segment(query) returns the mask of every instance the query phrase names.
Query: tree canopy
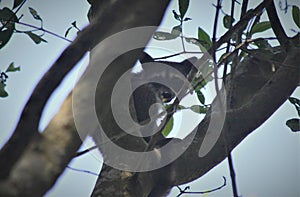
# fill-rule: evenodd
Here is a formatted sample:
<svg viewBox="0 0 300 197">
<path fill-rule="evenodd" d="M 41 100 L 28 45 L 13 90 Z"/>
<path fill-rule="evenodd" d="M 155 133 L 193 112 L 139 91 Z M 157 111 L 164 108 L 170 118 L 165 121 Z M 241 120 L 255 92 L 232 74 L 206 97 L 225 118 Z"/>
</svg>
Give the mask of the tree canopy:
<svg viewBox="0 0 300 197">
<path fill-rule="evenodd" d="M 91 196 L 166 196 L 172 187 L 188 183 L 202 177 L 225 159 L 228 159 L 233 196 L 239 196 L 239 189 L 234 170 L 232 151 L 256 129 L 266 122 L 284 102 L 288 101 L 300 117 L 300 99 L 291 96 L 299 84 L 300 51 L 299 47 L 300 11 L 298 6 L 285 1 L 262 0 L 253 5 L 247 0 L 226 2 L 218 1 L 211 5 L 215 9 L 211 33 L 203 27 L 194 27 L 197 32 L 196 36 L 190 36 L 185 33 L 186 24 L 197 19 L 197 15 L 190 16 L 188 11 L 193 7 L 192 0 L 177 0 L 178 9 L 171 12 L 175 25 L 169 29 L 159 27 L 169 5 L 170 1 L 108 1 L 88 1 L 90 9 L 87 15 L 91 23 L 81 30 L 75 20 L 66 28 L 63 37 L 44 28 L 45 21 L 40 12 L 32 7 L 28 7 L 31 17 L 38 22 L 39 26 L 27 24 L 22 20 L 22 15 L 19 11 L 27 0 L 14 0 L 12 7 L 5 7 L 0 10 L 1 27 L 0 36 L 0 49 L 4 51 L 15 34 L 21 33 L 31 39 L 35 44 L 48 43 L 43 34 L 51 34 L 70 43 L 38 82 L 21 112 L 17 125 L 9 139 L 0 151 L 0 196 L 42 196 L 51 188 L 66 168 L 71 160 L 90 151 L 76 152 L 89 134 L 94 140 L 103 157 L 104 163 Z M 57 113 L 42 132 L 38 130 L 44 108 L 52 94 L 87 52 L 90 57 L 90 62 L 73 90 L 65 100 Z M 170 137 L 177 120 L 175 115 L 184 111 L 189 111 L 202 115 L 202 119 L 191 132 L 182 131 L 187 134 L 183 138 Z M 152 45 L 147 45 L 151 39 L 164 44 L 179 41 L 179 45 L 173 45 L 178 49 L 165 55 L 154 55 L 145 53 Z M 11 99 L 6 89 L 11 74 L 21 69 L 12 62 L 0 74 L 0 96 L 4 99 Z M 286 126 L 298 137 L 300 119 L 287 117 Z M 180 101 L 192 94 L 198 102 L 189 106 Z M 208 86 L 214 87 L 215 98 L 209 99 L 205 92 Z M 217 190 L 221 190 L 228 182 L 225 177 L 223 185 L 212 190 L 195 192 L 194 194 L 208 193 Z M 279 15 L 289 16 L 289 21 L 294 25 L 288 28 Z M 72 31 L 78 32 L 76 38 L 71 41 L 68 37 Z M 189 192 L 188 188 L 179 188 L 179 196 Z M 141 71 L 133 71 L 137 61 L 141 63 Z M 33 28 L 30 30 L 20 30 L 18 24 Z M 182 126 L 188 125 L 189 121 L 181 121 Z M 174 57 L 180 57 L 182 61 L 174 61 Z M 273 33 L 265 34 L 266 30 Z"/>
</svg>

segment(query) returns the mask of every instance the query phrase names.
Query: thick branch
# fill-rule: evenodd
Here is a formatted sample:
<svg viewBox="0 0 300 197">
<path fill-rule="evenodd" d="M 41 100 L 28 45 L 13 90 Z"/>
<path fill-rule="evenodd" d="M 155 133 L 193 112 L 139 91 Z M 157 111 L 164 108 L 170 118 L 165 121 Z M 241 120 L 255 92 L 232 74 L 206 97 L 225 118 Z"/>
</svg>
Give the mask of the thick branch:
<svg viewBox="0 0 300 197">
<path fill-rule="evenodd" d="M 50 95 L 59 84 L 64 77 L 83 56 L 84 54 L 96 44 L 108 36 L 118 32 L 127 28 L 143 25 L 151 25 L 158 24 L 158 22 L 153 23 L 153 21 L 159 21 L 162 14 L 158 16 L 159 20 L 153 11 L 158 7 L 152 6 L 159 3 L 153 1 L 149 2 L 148 9 L 146 4 L 141 2 L 137 3 L 133 1 L 112 1 L 111 5 L 105 10 L 87 27 L 82 31 L 76 39 L 61 55 L 51 68 L 44 76 L 34 90 L 22 113 L 17 127 L 14 133 L 8 142 L 0 152 L 0 165 L 6 170 L 0 172 L 0 179 L 7 177 L 12 167 L 23 152 L 34 135 L 37 131 L 38 125 L 43 108 Z M 168 2 L 164 2 L 160 7 L 165 7 Z M 116 10 L 123 10 L 117 13 Z"/>
<path fill-rule="evenodd" d="M 272 115 L 286 100 L 292 93 L 299 83 L 300 63 L 299 54 L 300 56 L 300 49 L 295 49 L 294 47 L 288 55 L 280 68 L 275 73 L 256 94 L 251 93 L 255 95 L 246 103 L 235 109 L 229 110 L 226 114 L 226 120 L 222 132 L 227 133 L 229 146 L 231 150 L 239 144 L 244 138 L 258 127 Z M 178 174 L 175 185 L 186 183 L 200 177 L 226 158 L 226 153 L 223 140 L 219 139 L 214 147 L 205 157 L 201 158 L 198 157 L 198 153 L 203 139 L 206 134 L 215 131 L 207 131 L 208 125 L 210 121 L 210 116 L 206 116 L 204 120 L 200 124 L 197 130 L 193 132 L 197 132 L 196 136 L 192 144 L 189 148 L 175 163 Z M 247 84 L 238 84 L 245 87 L 247 89 Z M 184 164 L 189 163 L 189 166 Z"/>
<path fill-rule="evenodd" d="M 60 175 L 64 170 L 66 166 L 73 157 L 81 144 L 81 140 L 77 134 L 73 118 L 72 107 L 72 99 L 71 94 L 65 101 L 60 110 L 43 133 L 37 136 L 31 141 L 31 145 L 27 148 L 22 156 L 12 170 L 9 177 L 4 181 L 0 182 L 0 196 L 43 196 L 52 186 Z"/>
<path fill-rule="evenodd" d="M 65 76 L 94 44 L 96 42 L 104 38 L 109 31 L 109 27 L 102 29 L 110 24 L 104 24 L 95 22 L 84 29 L 70 46 L 66 48 L 57 60 L 51 67 L 49 71 L 45 74 L 34 90 L 21 115 L 20 120 L 12 136 L 0 152 L 0 165 L 7 170 L 0 171 L 0 179 L 3 179 L 7 177 L 11 169 L 28 145 L 32 138 L 38 131 L 38 126 L 43 109 L 48 99 L 57 86 L 58 86 Z M 98 34 L 101 30 L 104 34 Z"/>
<path fill-rule="evenodd" d="M 44 105 L 50 95 L 60 82 L 68 71 L 78 62 L 85 53 L 97 43 L 110 35 L 131 27 L 153 25 L 158 25 L 169 1 L 150 1 L 132 1 L 111 1 L 111 5 L 107 7 L 105 11 L 99 15 L 99 20 L 95 20 L 86 28 L 81 32 L 77 38 L 62 54 L 43 78 L 35 89 L 24 110 L 17 128 L 13 136 L 3 150 L 1 151 L 0 162 L 3 169 L 1 177 L 7 179 L 2 181 L 0 186 L 1 194 L 8 196 L 20 195 L 39 196 L 43 194 L 52 186 L 59 175 L 63 170 L 74 154 L 80 143 L 75 132 L 75 128 L 72 116 L 68 117 L 72 114 L 70 97 L 64 104 L 68 110 L 68 115 L 60 116 L 65 113 L 61 110 L 56 117 L 61 117 L 52 121 L 49 127 L 49 132 L 45 132 L 40 136 L 33 138 L 33 134 L 37 132 L 37 125 Z M 134 63 L 138 57 L 131 57 L 130 64 L 125 66 L 132 67 L 134 58 Z M 30 141 L 32 143 L 22 158 L 21 156 Z M 54 127 L 56 132 L 53 132 L 52 126 L 56 121 L 60 122 Z M 69 143 L 70 139 L 74 140 L 73 145 Z M 151 35 L 146 38 L 145 43 L 150 39 Z M 62 136 L 57 138 L 59 132 Z M 34 169 L 32 166 L 38 166 Z M 53 148 L 49 147 L 50 144 Z"/>
<path fill-rule="evenodd" d="M 267 12 L 269 19 L 270 22 L 273 30 L 283 50 L 288 50 L 290 43 L 289 45 L 289 41 L 288 37 L 285 32 L 282 26 L 276 10 L 275 5 L 273 0 L 270 5 L 266 7 Z"/>
</svg>

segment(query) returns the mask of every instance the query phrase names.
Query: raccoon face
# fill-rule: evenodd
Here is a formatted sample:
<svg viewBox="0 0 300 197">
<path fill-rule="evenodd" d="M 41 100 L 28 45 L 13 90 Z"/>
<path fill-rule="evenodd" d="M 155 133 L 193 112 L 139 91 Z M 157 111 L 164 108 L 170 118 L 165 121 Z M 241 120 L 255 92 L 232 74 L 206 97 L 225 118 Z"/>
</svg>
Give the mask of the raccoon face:
<svg viewBox="0 0 300 197">
<path fill-rule="evenodd" d="M 163 70 L 156 73 L 153 73 L 151 77 L 153 81 L 157 81 L 154 79 L 160 79 L 162 78 L 172 84 L 177 88 L 173 90 L 162 84 L 153 82 L 152 83 L 148 83 L 148 85 L 158 96 L 161 101 L 165 103 L 170 102 L 173 98 L 177 97 L 176 96 L 175 92 L 179 92 L 184 83 L 181 76 L 174 74 L 174 72 L 168 72 L 167 70 Z M 146 66 L 151 66 L 151 63 L 161 63 L 165 65 L 167 65 L 175 69 L 181 73 L 185 78 L 189 79 L 191 75 L 193 76 L 197 73 L 197 69 L 193 66 L 193 63 L 197 61 L 197 58 L 195 57 L 190 58 L 185 60 L 181 62 L 159 61 L 155 61 L 151 56 L 144 52 L 140 60 L 140 61 L 144 70 Z M 141 76 L 142 74 L 144 72 L 141 72 Z M 144 64 L 147 63 L 149 64 Z"/>
</svg>

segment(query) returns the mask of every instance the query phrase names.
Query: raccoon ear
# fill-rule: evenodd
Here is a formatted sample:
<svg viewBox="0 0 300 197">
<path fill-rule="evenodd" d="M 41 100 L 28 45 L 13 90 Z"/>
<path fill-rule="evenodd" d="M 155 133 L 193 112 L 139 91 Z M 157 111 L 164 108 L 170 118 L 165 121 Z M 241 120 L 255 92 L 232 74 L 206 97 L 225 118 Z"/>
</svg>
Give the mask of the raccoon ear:
<svg viewBox="0 0 300 197">
<path fill-rule="evenodd" d="M 142 64 L 145 63 L 150 62 L 154 62 L 154 60 L 150 55 L 145 52 L 143 52 L 140 59 L 139 60 Z"/>
<path fill-rule="evenodd" d="M 195 64 L 196 63 L 198 59 L 196 57 L 193 57 L 189 58 L 181 62 L 181 64 L 185 65 L 190 64 Z"/>
</svg>

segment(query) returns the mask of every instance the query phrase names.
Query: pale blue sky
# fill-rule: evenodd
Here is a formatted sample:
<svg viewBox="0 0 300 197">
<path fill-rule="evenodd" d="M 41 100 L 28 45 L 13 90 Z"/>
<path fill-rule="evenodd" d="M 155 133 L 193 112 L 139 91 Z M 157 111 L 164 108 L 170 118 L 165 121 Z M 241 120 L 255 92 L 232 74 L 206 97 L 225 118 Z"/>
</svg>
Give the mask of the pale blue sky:
<svg viewBox="0 0 300 197">
<path fill-rule="evenodd" d="M 261 197 L 300 196 L 300 140 L 299 133 L 292 133 L 285 125 L 285 120 L 298 116 L 292 105 L 285 103 L 266 123 L 254 132 L 233 151 L 233 156 L 237 177 L 239 194 L 248 197 Z M 7 90 L 11 96 L 0 100 L 0 123 L 1 127 L 0 140 L 0 147 L 7 140 L 19 117 L 21 109 L 24 105 L 34 86 L 51 64 L 69 43 L 49 35 L 43 37 L 49 42 L 36 45 L 25 35 L 14 35 L 11 41 L 0 53 L 0 70 L 4 70 L 13 61 L 16 66 L 21 66 L 21 72 L 13 73 L 9 76 Z M 84 0 L 70 0 L 66 1 L 52 0 L 28 0 L 20 12 L 24 14 L 22 21 L 39 25 L 38 21 L 33 20 L 28 11 L 28 6 L 36 9 L 44 20 L 44 27 L 59 34 L 63 35 L 72 22 L 76 19 L 77 25 L 81 28 L 87 24 L 86 14 L 88 9 L 88 3 Z M 89 196 L 97 177 L 92 175 L 73 171 L 67 169 L 51 191 L 47 193 L 48 197 L 72 196 L 76 197 Z M 211 5 L 217 1 L 208 1 L 192 0 L 187 15 L 193 19 L 185 25 L 185 33 L 192 36 L 196 36 L 198 25 L 208 32 L 212 32 L 215 8 Z M 223 162 L 200 179 L 190 184 L 192 191 L 201 191 L 216 187 L 222 184 L 222 176 L 226 176 L 228 185 L 220 191 L 205 195 L 211 197 L 231 196 L 230 178 L 228 170 L 227 162 Z M 53 114 L 57 111 L 67 92 L 74 83 L 76 72 L 65 81 L 63 86 L 52 97 L 48 104 L 39 128 L 43 129 Z M 70 166 L 95 172 L 99 172 L 100 164 L 90 153 L 72 161 Z M 177 9 L 177 1 L 174 1 L 170 7 L 163 23 L 164 28 L 170 28 L 177 24 L 172 18 L 171 9 Z M 289 17 L 283 19 L 285 27 L 294 27 Z M 2 0 L 0 6 L 12 6 L 12 0 Z M 229 0 L 224 1 L 224 9 L 229 13 Z M 178 190 L 174 188 L 169 196 L 176 196 Z M 162 42 L 157 44 L 168 48 L 168 43 Z M 220 35 L 225 30 L 220 26 Z M 290 1 L 299 5 L 298 0 Z M 252 0 L 253 5 L 260 1 Z M 169 46 L 177 46 L 170 42 Z M 81 62 L 87 62 L 87 58 Z M 300 90 L 296 95 L 300 96 Z M 73 31 L 71 37 L 75 35 Z"/>
</svg>

